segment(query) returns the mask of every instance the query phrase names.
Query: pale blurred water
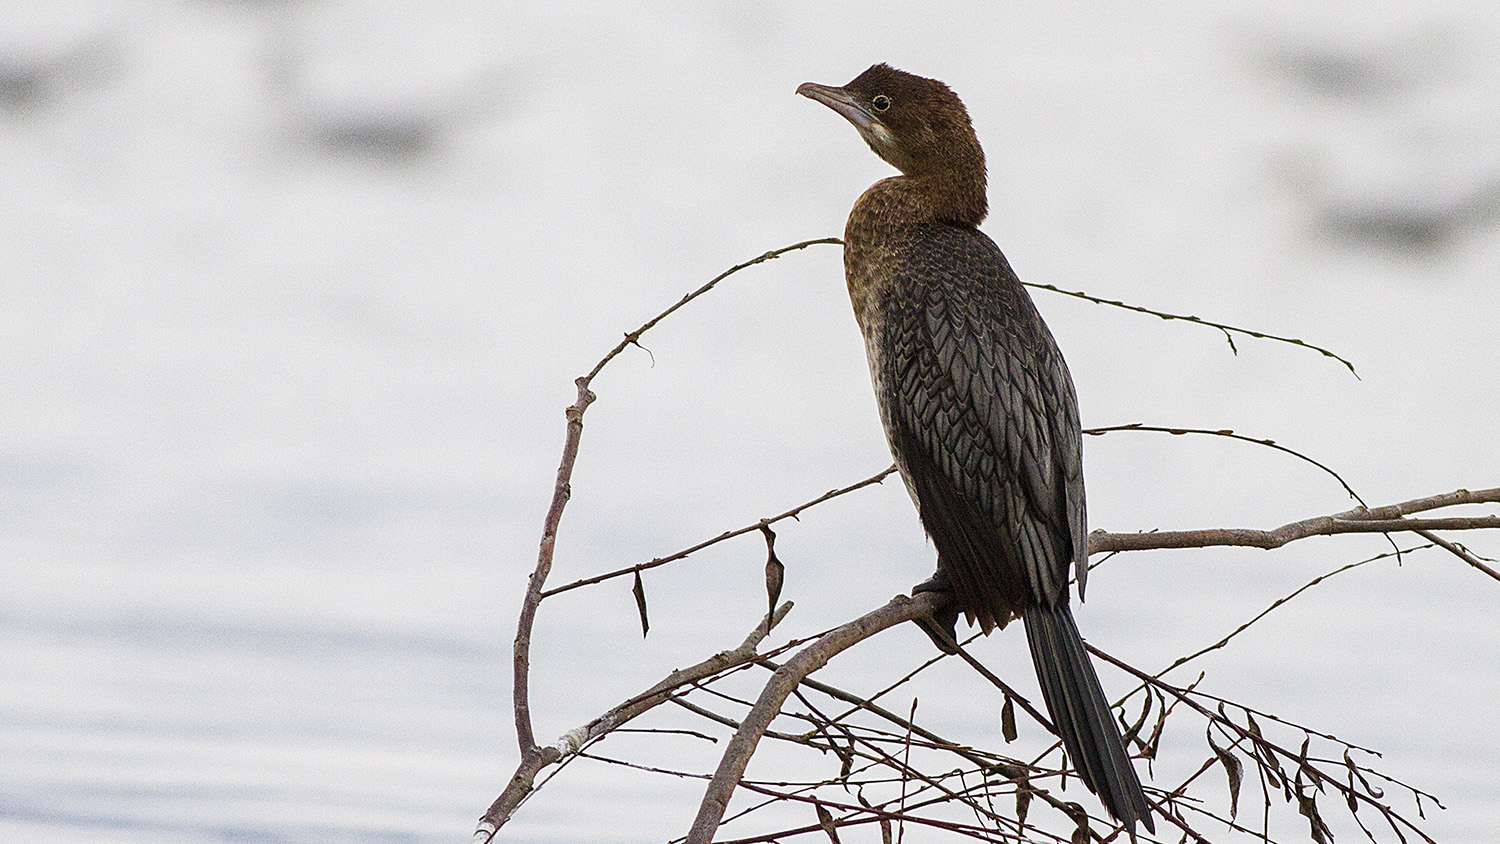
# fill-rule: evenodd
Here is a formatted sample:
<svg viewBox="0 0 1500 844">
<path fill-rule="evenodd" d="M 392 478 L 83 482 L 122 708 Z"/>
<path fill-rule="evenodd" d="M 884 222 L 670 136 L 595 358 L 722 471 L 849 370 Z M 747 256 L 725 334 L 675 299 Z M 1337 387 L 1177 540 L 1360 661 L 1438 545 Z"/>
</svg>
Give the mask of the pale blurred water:
<svg viewBox="0 0 1500 844">
<path fill-rule="evenodd" d="M 1500 15 L 1482 5 L 1178 4 L 1130 12 L 1071 5 L 658 5 L 333 2 L 142 2 L 17 5 L 0 22 L 0 840 L 27 841 L 431 841 L 465 838 L 514 765 L 507 659 L 516 601 L 533 560 L 574 378 L 627 330 L 725 267 L 780 245 L 837 233 L 857 192 L 888 171 L 841 121 L 791 94 L 799 81 L 843 82 L 876 59 L 947 79 L 968 101 L 991 161 L 992 233 L 1024 277 L 1297 337 L 1331 347 L 1357 362 L 1363 380 L 1306 351 L 1219 335 L 1038 294 L 1077 378 L 1085 422 L 1227 427 L 1284 442 L 1335 466 L 1372 504 L 1500 482 L 1494 324 L 1500 268 Z M 870 474 L 887 463 L 834 248 L 823 247 L 751 270 L 662 327 L 600 378 L 559 554 L 556 582 L 669 552 Z M 1343 576 L 1282 611 L 1210 664 L 1212 688 L 1386 752 L 1383 767 L 1445 799 L 1430 828 L 1441 842 L 1492 841 L 1500 688 L 1495 585 L 1450 559 L 1425 555 Z M 738 642 L 761 610 L 758 539 L 649 576 L 653 634 L 643 643 L 625 585 L 546 604 L 536 639 L 537 732 L 558 735 L 676 667 Z M 1121 557 L 1096 573 L 1079 621 L 1092 640 L 1145 666 L 1199 647 L 1316 573 L 1383 550 L 1365 537 L 1281 550 Z M 1119 435 L 1087 443 L 1092 524 L 1116 530 L 1280 523 L 1348 506 L 1338 484 L 1287 458 L 1220 442 Z M 889 486 L 843 500 L 781 532 L 796 635 L 880 603 L 927 573 L 931 561 L 903 493 Z M 507 829 L 518 840 L 654 840 L 682 834 L 698 787 L 579 763 L 550 784 Z M 922 699 L 935 724 L 983 740 L 996 703 L 981 691 Z M 852 685 L 880 686 L 890 670 L 873 651 L 831 668 Z M 986 655 L 1029 684 L 1018 636 L 985 644 Z M 920 656 L 921 638 L 895 631 L 890 649 Z M 685 746 L 682 765 L 711 767 L 711 752 Z"/>
</svg>

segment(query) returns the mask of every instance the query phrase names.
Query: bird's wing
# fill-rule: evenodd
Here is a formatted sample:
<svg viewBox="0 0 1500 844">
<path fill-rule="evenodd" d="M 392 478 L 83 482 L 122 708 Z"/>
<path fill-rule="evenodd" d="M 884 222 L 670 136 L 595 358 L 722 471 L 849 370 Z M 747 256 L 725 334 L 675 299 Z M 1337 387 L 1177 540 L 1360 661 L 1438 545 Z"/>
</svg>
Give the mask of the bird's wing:
<svg viewBox="0 0 1500 844">
<path fill-rule="evenodd" d="M 950 573 L 965 609 L 987 606 L 1017 610 L 1037 602 L 1052 605 L 1066 600 L 1068 565 L 1085 560 L 1086 526 L 1078 412 L 1072 381 L 1053 338 L 1002 253 L 989 238 L 972 228 L 931 225 L 920 228 L 903 254 L 884 323 L 883 373 L 892 445 L 916 493 L 922 519 Z"/>
</svg>

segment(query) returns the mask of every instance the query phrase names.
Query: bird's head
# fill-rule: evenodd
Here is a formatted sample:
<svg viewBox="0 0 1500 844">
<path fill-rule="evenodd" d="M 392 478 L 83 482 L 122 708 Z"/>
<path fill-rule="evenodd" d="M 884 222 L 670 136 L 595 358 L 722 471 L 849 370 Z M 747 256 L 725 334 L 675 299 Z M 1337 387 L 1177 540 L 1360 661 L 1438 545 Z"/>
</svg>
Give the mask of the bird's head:
<svg viewBox="0 0 1500 844">
<path fill-rule="evenodd" d="M 842 88 L 804 82 L 796 92 L 828 106 L 852 123 L 874 152 L 909 177 L 928 177 L 970 194 L 977 190 L 979 206 L 984 205 L 985 165 L 983 153 L 964 104 L 948 86 L 937 80 L 916 76 L 883 63 L 872 66 Z"/>
<path fill-rule="evenodd" d="M 855 126 L 872 150 L 906 175 L 919 176 L 937 172 L 958 171 L 972 177 L 969 171 L 977 167 L 982 179 L 984 168 L 983 155 L 966 109 L 956 94 L 941 81 L 918 76 L 882 64 L 875 64 L 842 88 L 804 82 L 796 92 L 829 106 Z"/>
</svg>

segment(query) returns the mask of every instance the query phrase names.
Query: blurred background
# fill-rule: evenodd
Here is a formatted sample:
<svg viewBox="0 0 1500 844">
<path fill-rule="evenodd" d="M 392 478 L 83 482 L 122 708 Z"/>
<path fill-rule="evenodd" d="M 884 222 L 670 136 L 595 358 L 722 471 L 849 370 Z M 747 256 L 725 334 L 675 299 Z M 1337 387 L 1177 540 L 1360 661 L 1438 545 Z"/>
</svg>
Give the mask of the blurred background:
<svg viewBox="0 0 1500 844">
<path fill-rule="evenodd" d="M 835 114 L 792 93 L 803 80 L 841 84 L 877 60 L 948 81 L 967 102 L 989 159 L 992 213 L 985 225 L 1024 279 L 1308 340 L 1353 360 L 1361 377 L 1306 349 L 1219 333 L 1036 292 L 1075 374 L 1085 426 L 1139 423 L 1231 429 L 1294 447 L 1335 468 L 1372 505 L 1500 483 L 1495 315 L 1500 303 L 1500 7 L 1471 2 L 1177 2 L 1127 9 L 1080 3 L 501 3 L 472 0 L 39 0 L 0 8 L 0 839 L 37 842 L 464 841 L 514 768 L 507 653 L 558 460 L 571 384 L 626 332 L 731 264 L 801 240 L 840 234 L 853 199 L 890 171 Z M 820 246 L 750 269 L 659 327 L 597 379 L 553 583 L 663 555 L 872 474 L 888 464 L 836 247 Z M 1321 584 L 1203 663 L 1205 688 L 1382 751 L 1381 768 L 1444 799 L 1426 829 L 1442 842 L 1490 842 L 1499 823 L 1500 586 L 1449 556 L 1428 551 L 1371 564 Z M 533 707 L 540 741 L 565 732 L 678 667 L 738 643 L 762 613 L 764 544 L 754 535 L 646 576 L 653 628 L 643 641 L 625 580 L 544 602 L 534 644 Z M 1317 574 L 1390 549 L 1379 537 L 1345 537 L 1262 551 L 1161 552 L 1117 557 L 1095 572 L 1078 622 L 1090 640 L 1148 670 L 1205 645 Z M 1091 526 L 1117 530 L 1276 525 L 1353 506 L 1336 481 L 1287 456 L 1226 440 L 1122 432 L 1086 442 Z M 780 531 L 792 636 L 811 633 L 873 607 L 931 573 L 932 556 L 899 483 L 830 502 Z M 506 831 L 512 841 L 637 841 L 684 833 L 702 785 L 577 762 L 528 803 Z M 955 667 L 923 695 L 930 723 L 969 742 L 999 742 L 994 692 Z M 868 691 L 929 654 L 924 636 L 897 629 L 829 667 L 832 680 Z M 1021 635 L 1007 631 L 975 648 L 1023 691 L 1035 691 Z M 673 765 L 711 771 L 716 749 L 688 740 L 659 747 Z M 1202 762 L 1202 735 L 1169 736 L 1166 766 Z M 1496 557 L 1500 539 L 1452 536 Z"/>
</svg>

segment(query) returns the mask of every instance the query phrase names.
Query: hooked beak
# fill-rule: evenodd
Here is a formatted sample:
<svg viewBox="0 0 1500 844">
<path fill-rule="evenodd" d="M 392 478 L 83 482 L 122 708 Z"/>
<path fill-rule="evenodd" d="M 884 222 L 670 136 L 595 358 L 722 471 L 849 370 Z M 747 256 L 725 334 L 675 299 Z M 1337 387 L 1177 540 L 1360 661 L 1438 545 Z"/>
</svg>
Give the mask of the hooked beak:
<svg viewBox="0 0 1500 844">
<path fill-rule="evenodd" d="M 847 119 L 863 134 L 869 133 L 878 121 L 870 111 L 859 103 L 843 89 L 809 82 L 801 84 L 795 92 L 826 105 Z"/>
<path fill-rule="evenodd" d="M 885 159 L 892 148 L 894 139 L 891 132 L 881 120 L 862 103 L 844 89 L 813 83 L 802 83 L 795 93 L 822 103 L 844 117 L 855 127 L 871 149 Z"/>
</svg>

